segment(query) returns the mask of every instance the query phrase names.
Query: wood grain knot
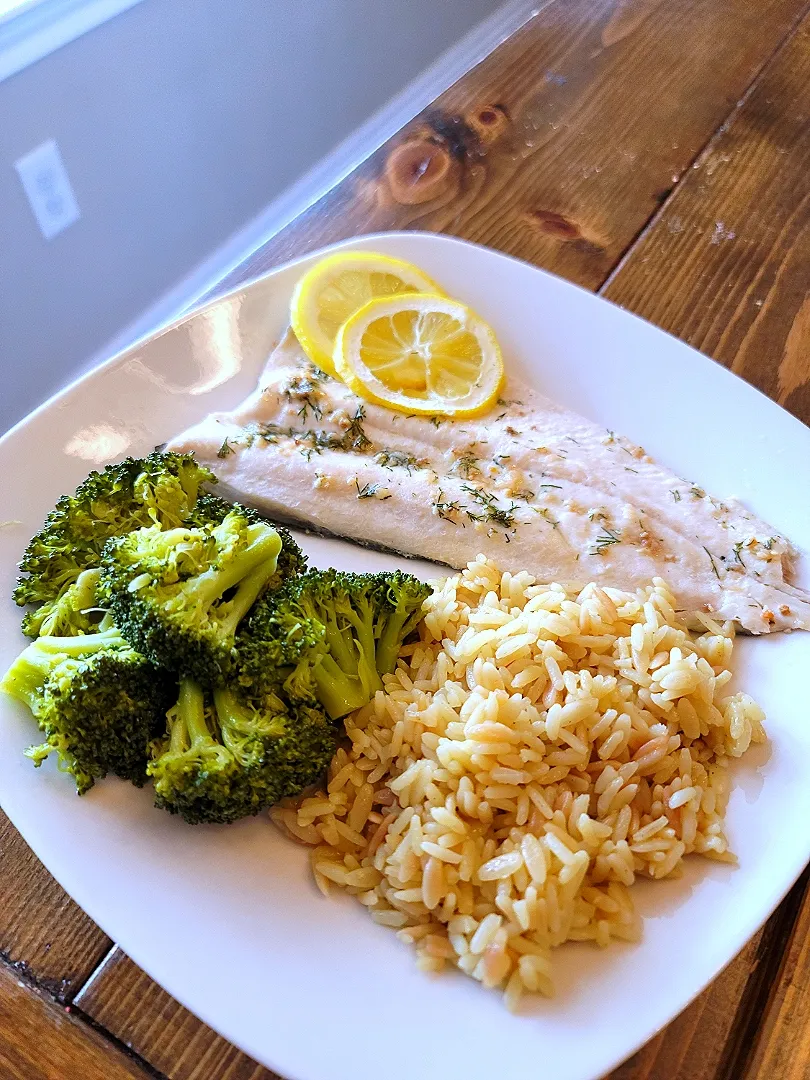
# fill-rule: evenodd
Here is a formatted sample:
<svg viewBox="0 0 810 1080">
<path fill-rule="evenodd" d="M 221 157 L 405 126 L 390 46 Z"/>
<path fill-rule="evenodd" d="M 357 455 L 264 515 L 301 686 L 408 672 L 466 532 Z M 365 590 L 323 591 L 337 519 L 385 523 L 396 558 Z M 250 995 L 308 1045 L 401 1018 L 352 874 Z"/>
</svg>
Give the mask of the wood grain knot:
<svg viewBox="0 0 810 1080">
<path fill-rule="evenodd" d="M 583 238 L 583 234 L 577 224 L 558 212 L 542 209 L 525 212 L 524 217 L 536 228 L 550 237 L 563 241 L 575 241 Z"/>
<path fill-rule="evenodd" d="M 574 221 L 558 212 L 545 209 L 536 209 L 524 212 L 523 217 L 529 224 L 548 238 L 562 243 L 571 244 L 579 250 L 587 254 L 602 254 L 606 250 L 603 242 L 595 236 L 587 233 Z"/>
<path fill-rule="evenodd" d="M 385 165 L 385 175 L 393 198 L 400 204 L 415 205 L 431 201 L 447 194 L 457 187 L 459 167 L 447 146 L 426 137 L 410 139 L 394 147 L 388 155 Z"/>
<path fill-rule="evenodd" d="M 390 195 L 396 203 L 414 205 L 455 197 L 461 185 L 462 175 L 466 168 L 483 160 L 489 147 L 504 134 L 510 123 L 506 107 L 500 104 L 484 104 L 462 116 L 437 110 L 430 112 L 389 152 L 385 162 L 384 171 Z"/>
<path fill-rule="evenodd" d="M 509 117 L 505 106 L 498 104 L 486 104 L 468 112 L 465 116 L 466 123 L 471 132 L 476 136 L 478 143 L 477 151 L 491 145 L 503 135 L 509 126 Z"/>
</svg>

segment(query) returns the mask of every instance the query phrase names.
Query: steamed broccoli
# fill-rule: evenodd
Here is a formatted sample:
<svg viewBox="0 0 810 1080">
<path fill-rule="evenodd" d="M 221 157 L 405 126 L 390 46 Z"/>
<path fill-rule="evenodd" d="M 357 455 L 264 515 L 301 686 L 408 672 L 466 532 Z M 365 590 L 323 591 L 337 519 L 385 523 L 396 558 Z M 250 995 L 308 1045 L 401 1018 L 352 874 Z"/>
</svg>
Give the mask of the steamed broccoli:
<svg viewBox="0 0 810 1080">
<path fill-rule="evenodd" d="M 209 686 L 225 682 L 236 662 L 234 640 L 239 623 L 275 575 L 282 542 L 277 531 L 237 505 L 219 523 L 169 529 L 143 528 L 107 542 L 102 555 L 100 595 L 126 640 L 155 663 L 172 668 Z"/>
<path fill-rule="evenodd" d="M 254 523 L 266 522 L 265 518 L 255 509 L 236 503 L 230 503 L 216 495 L 208 493 L 202 493 L 193 509 L 186 517 L 183 523 L 190 527 L 196 527 L 213 524 L 220 524 L 233 509 L 241 509 L 248 520 Z M 268 591 L 276 590 L 290 579 L 303 573 L 307 566 L 307 557 L 287 529 L 274 522 L 269 522 L 281 538 L 281 550 L 278 556 L 276 571 L 269 581 L 267 587 Z"/>
<path fill-rule="evenodd" d="M 337 744 L 337 733 L 320 710 L 304 705 L 292 711 L 274 693 L 248 702 L 238 700 L 231 688 L 221 687 L 208 694 L 193 679 L 181 679 L 178 702 L 167 714 L 168 725 L 166 737 L 153 743 L 148 771 L 154 782 L 156 805 L 181 815 L 189 823 L 228 823 L 256 813 L 287 796 L 296 794 L 318 779 L 329 764 Z"/>
<path fill-rule="evenodd" d="M 100 573 L 98 567 L 82 571 L 74 583 L 68 587 L 56 600 L 43 604 L 36 610 L 27 614 L 25 620 L 26 632 L 31 636 L 72 636 L 92 633 L 98 630 L 106 613 L 97 606 L 96 594 Z"/>
<path fill-rule="evenodd" d="M 171 699 L 172 681 L 131 648 L 114 627 L 99 633 L 67 637 L 40 637 L 19 655 L 0 682 L 0 689 L 27 705 L 46 737 L 45 742 L 25 752 L 38 767 L 52 752 L 58 754 L 59 768 L 72 774 L 81 795 L 109 771 L 140 786 L 146 781 L 147 748 Z"/>
<path fill-rule="evenodd" d="M 214 474 L 196 462 L 192 455 L 155 452 L 142 459 L 131 458 L 89 475 L 71 496 L 63 496 L 48 515 L 42 528 L 29 542 L 20 564 L 22 574 L 12 595 L 18 605 L 35 604 L 39 609 L 24 615 L 22 631 L 32 638 L 43 632 L 53 618 L 60 623 L 59 604 L 65 593 L 77 580 L 83 571 L 98 566 L 101 550 L 108 539 L 144 526 L 178 527 L 195 504 L 202 484 L 216 482 Z M 65 633 L 86 632 L 86 628 L 71 621 Z"/>
<path fill-rule="evenodd" d="M 262 687 L 281 679 L 286 692 L 295 699 L 318 701 L 334 720 L 366 704 L 382 686 L 381 676 L 394 669 L 401 644 L 420 621 L 422 604 L 430 590 L 427 585 L 404 573 L 356 574 L 330 570 L 309 572 L 292 581 L 276 596 L 270 594 L 255 606 L 238 640 L 241 684 Z"/>
<path fill-rule="evenodd" d="M 397 571 L 379 575 L 385 602 L 383 616 L 377 639 L 376 652 L 376 667 L 381 674 L 391 673 L 395 670 L 398 657 L 403 644 L 421 621 L 423 616 L 423 604 L 431 592 L 430 586 L 409 574 Z"/>
</svg>

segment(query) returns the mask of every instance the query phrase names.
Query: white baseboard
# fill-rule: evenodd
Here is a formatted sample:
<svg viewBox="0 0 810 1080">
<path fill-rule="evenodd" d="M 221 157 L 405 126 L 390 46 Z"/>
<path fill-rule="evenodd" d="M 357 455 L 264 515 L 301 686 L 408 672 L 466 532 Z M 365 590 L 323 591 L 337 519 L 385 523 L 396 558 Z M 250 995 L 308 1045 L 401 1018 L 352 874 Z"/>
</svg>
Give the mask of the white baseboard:
<svg viewBox="0 0 810 1080">
<path fill-rule="evenodd" d="M 387 140 L 494 49 L 554 0 L 509 0 L 438 58 L 435 62 L 325 157 L 155 302 L 109 341 L 88 361 L 88 369 L 122 350 L 138 339 L 155 331 L 187 310 L 255 250 L 270 239 L 338 183 Z"/>
<path fill-rule="evenodd" d="M 0 19 L 0 82 L 132 7 L 141 0 L 37 0 L 30 0 Z"/>
</svg>

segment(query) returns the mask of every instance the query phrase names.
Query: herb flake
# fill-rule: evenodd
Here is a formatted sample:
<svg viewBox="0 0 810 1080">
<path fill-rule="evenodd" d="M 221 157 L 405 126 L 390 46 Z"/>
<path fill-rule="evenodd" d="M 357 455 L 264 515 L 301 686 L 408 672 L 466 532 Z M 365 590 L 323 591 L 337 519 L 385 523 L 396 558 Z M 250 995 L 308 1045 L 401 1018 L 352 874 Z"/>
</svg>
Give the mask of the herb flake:
<svg viewBox="0 0 810 1080">
<path fill-rule="evenodd" d="M 357 490 L 357 498 L 360 500 L 380 497 L 378 501 L 384 501 L 393 497 L 390 493 L 380 496 L 379 492 L 383 490 L 382 485 L 374 483 L 367 483 L 361 487 L 357 478 L 355 478 L 355 486 Z"/>
<path fill-rule="evenodd" d="M 607 549 L 616 544 L 621 542 L 621 538 L 604 525 L 602 532 L 596 536 L 594 550 L 589 553 L 592 555 L 603 555 Z"/>
<path fill-rule="evenodd" d="M 515 527 L 514 511 L 518 508 L 514 502 L 506 509 L 499 507 L 495 495 L 480 488 L 476 488 L 471 485 L 462 485 L 462 490 L 468 493 L 472 498 L 475 504 L 481 508 L 481 514 L 476 514 L 466 511 L 471 520 L 485 520 L 507 529 Z"/>
<path fill-rule="evenodd" d="M 434 514 L 443 520 L 449 521 L 454 525 L 460 523 L 454 520 L 454 515 L 460 514 L 462 510 L 460 503 L 456 501 L 445 501 L 441 488 L 438 493 L 437 499 L 433 502 L 432 507 Z M 465 524 L 461 521 L 463 528 Z"/>
<path fill-rule="evenodd" d="M 706 548 L 704 544 L 703 548 L 707 555 L 710 561 L 712 569 L 714 573 L 718 580 L 720 580 L 720 575 L 714 557 L 707 547 Z"/>
</svg>

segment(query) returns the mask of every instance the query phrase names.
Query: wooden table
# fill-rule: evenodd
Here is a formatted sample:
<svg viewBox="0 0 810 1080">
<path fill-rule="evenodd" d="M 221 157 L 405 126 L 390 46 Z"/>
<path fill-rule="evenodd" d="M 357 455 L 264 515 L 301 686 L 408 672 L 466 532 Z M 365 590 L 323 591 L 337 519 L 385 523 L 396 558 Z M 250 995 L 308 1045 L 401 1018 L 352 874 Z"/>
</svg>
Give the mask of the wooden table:
<svg viewBox="0 0 810 1080">
<path fill-rule="evenodd" d="M 442 230 L 505 251 L 560 274 L 669 330 L 750 381 L 806 422 L 810 421 L 810 3 L 806 0 L 554 0 L 310 210 L 257 251 L 222 283 L 223 289 L 308 250 L 357 233 L 400 228 Z M 117 1080 L 165 1076 L 175 1080 L 270 1080 L 271 1075 L 203 1026 L 146 977 L 65 895 L 6 821 L 0 827 L 0 1073 L 3 1080 Z M 810 901 L 806 873 L 767 924 L 695 1003 L 613 1075 L 613 1080 L 795 1080 L 810 1076 Z"/>
</svg>

